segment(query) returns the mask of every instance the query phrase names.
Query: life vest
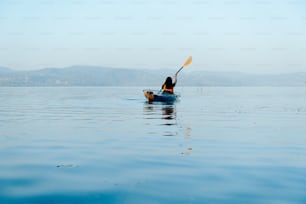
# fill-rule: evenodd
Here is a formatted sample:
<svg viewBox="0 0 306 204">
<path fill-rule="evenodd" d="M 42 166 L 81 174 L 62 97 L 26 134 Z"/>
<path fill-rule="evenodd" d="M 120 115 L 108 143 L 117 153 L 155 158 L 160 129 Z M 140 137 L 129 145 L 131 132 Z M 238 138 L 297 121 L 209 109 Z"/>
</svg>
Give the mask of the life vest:
<svg viewBox="0 0 306 204">
<path fill-rule="evenodd" d="M 162 90 L 168 92 L 172 94 L 174 93 L 173 87 L 171 88 L 167 88 L 166 85 L 163 85 Z"/>
</svg>

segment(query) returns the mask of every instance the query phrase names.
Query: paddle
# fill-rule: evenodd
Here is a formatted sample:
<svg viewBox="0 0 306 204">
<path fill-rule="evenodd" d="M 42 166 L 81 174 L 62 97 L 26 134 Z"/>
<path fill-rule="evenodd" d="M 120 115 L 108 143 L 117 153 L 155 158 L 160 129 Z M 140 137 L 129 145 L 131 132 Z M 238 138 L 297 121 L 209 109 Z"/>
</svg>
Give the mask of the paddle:
<svg viewBox="0 0 306 204">
<path fill-rule="evenodd" d="M 185 67 L 189 65 L 192 61 L 192 56 L 189 56 L 187 60 L 185 62 L 183 66 L 176 72 L 175 77 L 176 77 L 179 72 Z"/>
</svg>

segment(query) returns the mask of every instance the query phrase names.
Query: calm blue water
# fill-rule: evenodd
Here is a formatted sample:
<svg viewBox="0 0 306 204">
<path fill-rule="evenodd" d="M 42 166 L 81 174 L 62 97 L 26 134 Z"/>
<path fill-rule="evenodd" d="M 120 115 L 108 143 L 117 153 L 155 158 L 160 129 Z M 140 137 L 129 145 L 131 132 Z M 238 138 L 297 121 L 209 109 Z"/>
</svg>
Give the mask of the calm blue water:
<svg viewBox="0 0 306 204">
<path fill-rule="evenodd" d="M 306 91 L 305 87 L 281 88 L 196 88 L 176 88 L 181 96 L 180 101 L 173 104 L 147 104 L 142 94 L 142 88 L 0 88 L 0 203 L 181 203 L 306 203 Z"/>
</svg>

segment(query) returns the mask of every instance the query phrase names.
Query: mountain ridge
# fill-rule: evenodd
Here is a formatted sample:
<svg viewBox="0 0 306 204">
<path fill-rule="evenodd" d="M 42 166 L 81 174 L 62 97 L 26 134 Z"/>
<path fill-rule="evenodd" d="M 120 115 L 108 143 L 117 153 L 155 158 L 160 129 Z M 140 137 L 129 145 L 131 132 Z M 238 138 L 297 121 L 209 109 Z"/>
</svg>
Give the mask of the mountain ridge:
<svg viewBox="0 0 306 204">
<path fill-rule="evenodd" d="M 177 71 L 173 69 L 160 69 L 156 70 L 152 69 L 114 68 L 108 67 L 90 66 L 82 65 L 78 65 L 61 68 L 50 67 L 34 70 L 17 71 L 6 67 L 0 67 L 0 87 L 15 87 L 32 86 L 36 87 L 45 86 L 161 86 L 167 76 L 171 76 Z M 305 86 L 306 78 L 306 72 L 297 72 L 282 74 L 253 74 L 241 72 L 219 72 L 195 70 L 195 71 L 188 70 L 188 72 L 184 71 L 181 72 L 178 77 L 178 82 L 180 86 Z"/>
</svg>

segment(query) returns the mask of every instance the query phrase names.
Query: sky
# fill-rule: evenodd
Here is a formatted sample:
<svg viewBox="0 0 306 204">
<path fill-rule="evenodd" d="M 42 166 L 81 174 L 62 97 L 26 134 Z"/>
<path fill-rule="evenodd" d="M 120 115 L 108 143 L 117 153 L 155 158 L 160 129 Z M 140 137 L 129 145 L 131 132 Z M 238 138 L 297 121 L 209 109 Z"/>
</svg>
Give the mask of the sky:
<svg viewBox="0 0 306 204">
<path fill-rule="evenodd" d="M 165 0 L 30 0 L 0 0 L 0 66 L 21 70 L 41 69 L 47 67 L 64 67 L 76 65 L 89 65 L 107 67 L 150 69 L 170 68 L 175 69 L 180 67 L 189 56 L 193 55 L 193 62 L 190 66 L 190 70 L 223 71 L 237 71 L 251 73 L 284 73 L 306 71 L 306 0 L 300 0 Z"/>
</svg>

